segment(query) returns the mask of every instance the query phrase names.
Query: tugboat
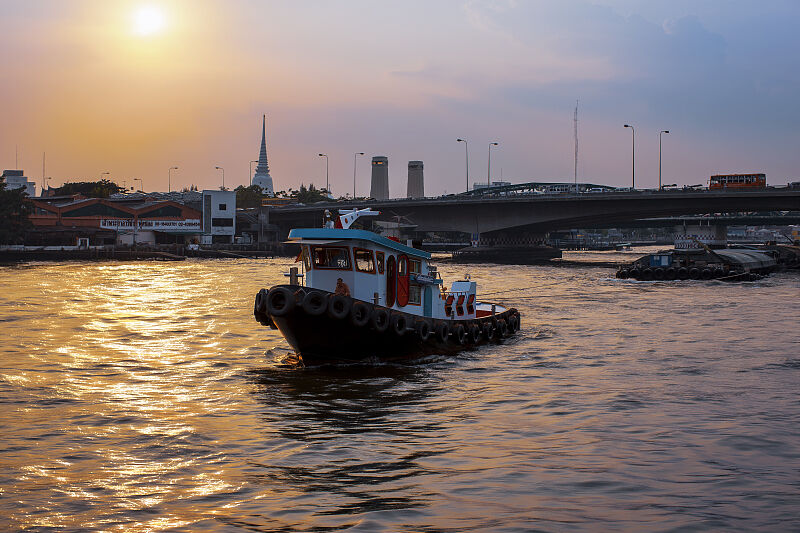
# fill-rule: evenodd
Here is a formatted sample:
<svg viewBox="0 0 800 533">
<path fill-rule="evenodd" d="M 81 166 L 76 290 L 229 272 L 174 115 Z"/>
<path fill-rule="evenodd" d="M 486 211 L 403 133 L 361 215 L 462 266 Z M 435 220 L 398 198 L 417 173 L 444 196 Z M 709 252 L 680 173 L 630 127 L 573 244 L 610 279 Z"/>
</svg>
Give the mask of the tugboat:
<svg viewBox="0 0 800 533">
<path fill-rule="evenodd" d="M 366 230 L 350 228 L 357 218 L 381 214 L 369 209 L 340 210 L 335 221 L 329 214 L 324 228 L 292 229 L 289 234 L 289 242 L 299 244 L 302 273 L 294 266 L 288 275 L 290 283 L 262 289 L 255 296 L 254 315 L 259 323 L 280 331 L 305 365 L 313 365 L 370 360 L 386 361 L 411 360 L 434 354 L 449 354 L 473 346 L 500 341 L 520 330 L 520 315 L 517 309 L 477 300 L 477 284 L 467 278 L 445 287 L 436 267 L 430 264 L 430 253 Z"/>
</svg>

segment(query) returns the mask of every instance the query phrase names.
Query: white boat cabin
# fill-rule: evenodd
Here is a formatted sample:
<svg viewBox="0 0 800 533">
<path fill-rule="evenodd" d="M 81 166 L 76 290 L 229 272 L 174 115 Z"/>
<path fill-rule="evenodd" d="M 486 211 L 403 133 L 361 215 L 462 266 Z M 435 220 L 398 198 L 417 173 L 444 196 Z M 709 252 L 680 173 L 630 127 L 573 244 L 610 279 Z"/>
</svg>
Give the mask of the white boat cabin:
<svg viewBox="0 0 800 533">
<path fill-rule="evenodd" d="M 289 242 L 300 244 L 306 286 L 335 293 L 339 278 L 347 286 L 350 296 L 356 299 L 415 315 L 440 319 L 466 320 L 476 318 L 476 283 L 469 280 L 455 281 L 446 291 L 436 268 L 429 263 L 431 254 L 369 231 L 342 227 L 294 229 L 289 233 Z M 349 227 L 354 219 L 351 212 L 339 218 L 351 217 L 344 222 Z"/>
</svg>

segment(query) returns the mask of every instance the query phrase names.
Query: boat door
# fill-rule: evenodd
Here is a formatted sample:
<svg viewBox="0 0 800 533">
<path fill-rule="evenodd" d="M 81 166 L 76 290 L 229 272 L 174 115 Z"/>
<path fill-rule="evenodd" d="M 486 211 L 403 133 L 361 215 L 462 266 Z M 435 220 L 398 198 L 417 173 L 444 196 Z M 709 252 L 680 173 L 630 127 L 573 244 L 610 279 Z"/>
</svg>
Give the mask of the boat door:
<svg viewBox="0 0 800 533">
<path fill-rule="evenodd" d="M 386 307 L 392 307 L 395 303 L 397 275 L 396 261 L 394 256 L 390 255 L 386 261 Z"/>
<path fill-rule="evenodd" d="M 409 278 L 408 257 L 404 254 L 398 255 L 397 268 L 398 272 L 397 277 L 397 292 L 396 297 L 398 306 L 403 307 L 408 304 L 409 296 Z"/>
<path fill-rule="evenodd" d="M 423 315 L 426 317 L 432 317 L 432 293 L 431 286 L 426 285 L 424 289 L 424 294 Z"/>
</svg>

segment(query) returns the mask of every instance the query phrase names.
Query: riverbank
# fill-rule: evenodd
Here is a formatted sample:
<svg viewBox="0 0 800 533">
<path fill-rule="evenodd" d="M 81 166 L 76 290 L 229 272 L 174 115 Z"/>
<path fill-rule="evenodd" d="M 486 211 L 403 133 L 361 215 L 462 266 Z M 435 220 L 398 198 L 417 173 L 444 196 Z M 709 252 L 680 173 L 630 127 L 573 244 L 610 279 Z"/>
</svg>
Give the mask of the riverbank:
<svg viewBox="0 0 800 533">
<path fill-rule="evenodd" d="M 135 248 L 97 247 L 80 248 L 76 247 L 23 247 L 7 247 L 0 249 L 0 263 L 13 263 L 31 261 L 96 261 L 117 260 L 123 261 L 140 260 L 180 261 L 189 258 L 261 258 L 284 257 L 292 255 L 283 249 L 277 250 L 257 250 L 238 247 L 233 249 L 213 248 L 190 248 L 186 246 L 171 246 L 159 248 Z"/>
</svg>

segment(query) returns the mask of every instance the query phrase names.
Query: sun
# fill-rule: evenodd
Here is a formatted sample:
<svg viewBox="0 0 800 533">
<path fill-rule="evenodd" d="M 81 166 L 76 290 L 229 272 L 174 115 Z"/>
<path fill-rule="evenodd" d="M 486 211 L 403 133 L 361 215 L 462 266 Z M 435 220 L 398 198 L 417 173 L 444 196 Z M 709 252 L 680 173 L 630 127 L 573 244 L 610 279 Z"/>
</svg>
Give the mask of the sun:
<svg viewBox="0 0 800 533">
<path fill-rule="evenodd" d="M 166 22 L 164 11 L 157 6 L 151 5 L 145 5 L 138 8 L 133 15 L 133 30 L 137 35 L 144 36 L 150 36 L 159 33 L 164 29 Z"/>
</svg>

